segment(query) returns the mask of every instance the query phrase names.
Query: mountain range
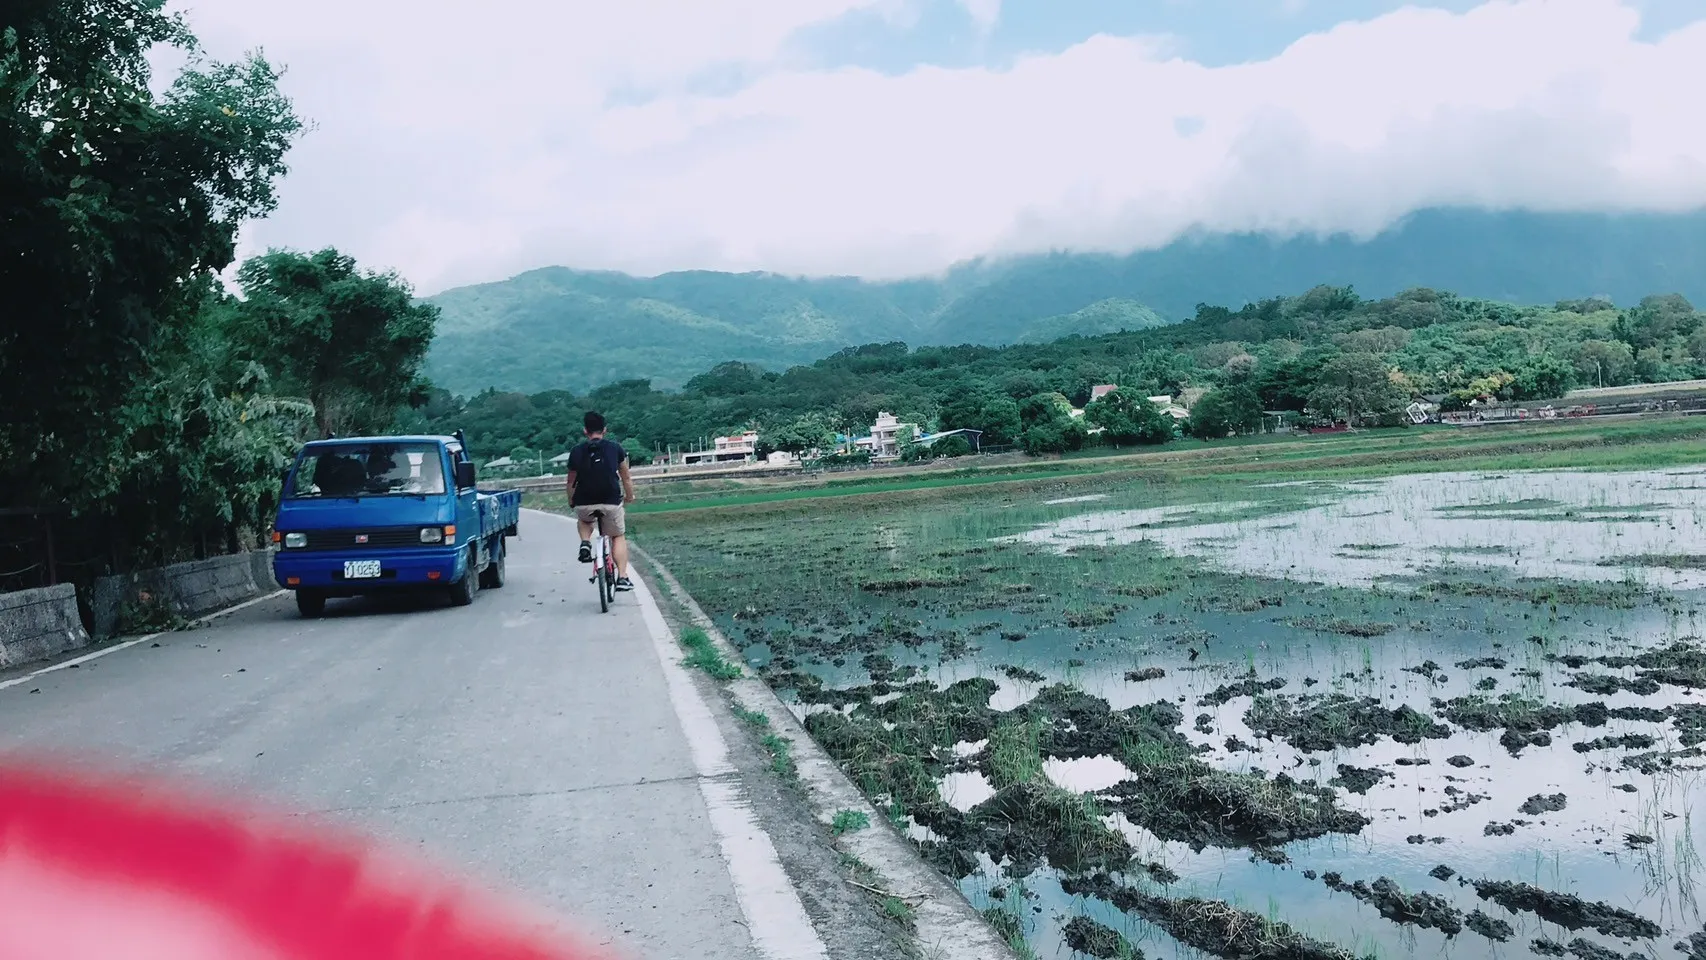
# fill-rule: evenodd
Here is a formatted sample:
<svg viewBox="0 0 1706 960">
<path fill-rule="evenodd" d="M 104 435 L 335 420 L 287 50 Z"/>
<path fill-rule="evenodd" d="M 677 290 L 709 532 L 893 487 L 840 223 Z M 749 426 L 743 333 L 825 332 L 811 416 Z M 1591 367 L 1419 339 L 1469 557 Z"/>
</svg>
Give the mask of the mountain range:
<svg viewBox="0 0 1706 960">
<path fill-rule="evenodd" d="M 740 360 L 775 368 L 810 362 L 849 345 L 900 340 L 914 345 L 972 343 L 996 345 L 1146 328 L 1189 318 L 1201 302 L 1231 307 L 1267 297 L 1294 294 L 1319 284 L 1350 285 L 1367 298 L 1420 286 L 1520 304 L 1603 296 L 1626 306 L 1651 293 L 1676 292 L 1706 302 L 1706 210 L 1675 214 L 1502 212 L 1452 208 L 1420 211 L 1370 239 L 1345 235 L 1281 237 L 1257 233 L 1192 235 L 1158 249 L 1124 255 L 1059 253 L 963 264 L 935 277 L 880 282 L 848 277 L 804 278 L 765 273 L 677 272 L 648 277 L 547 266 L 503 281 L 458 288 L 428 298 L 443 311 L 427 374 L 439 385 L 466 395 L 489 387 L 530 392 L 559 388 L 580 392 L 614 381 L 641 377 L 671 387 L 723 361 Z"/>
</svg>

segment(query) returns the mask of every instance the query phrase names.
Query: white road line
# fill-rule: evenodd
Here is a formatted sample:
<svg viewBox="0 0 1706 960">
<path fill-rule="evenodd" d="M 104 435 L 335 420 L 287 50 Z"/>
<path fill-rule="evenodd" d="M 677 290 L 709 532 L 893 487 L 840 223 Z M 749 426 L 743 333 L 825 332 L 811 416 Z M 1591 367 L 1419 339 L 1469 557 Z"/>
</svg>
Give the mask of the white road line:
<svg viewBox="0 0 1706 960">
<path fill-rule="evenodd" d="M 0 682 L 0 690 L 23 684 L 47 674 L 83 664 L 158 638 L 164 634 L 155 633 L 122 642 L 79 657 L 39 669 L 23 676 Z M 190 625 L 199 625 L 280 596 L 288 592 L 281 589 L 265 595 L 251 599 L 190 621 Z"/>
<path fill-rule="evenodd" d="M 670 699 L 680 727 L 689 744 L 699 777 L 699 788 L 749 932 L 760 956 L 769 960 L 827 960 L 827 950 L 806 913 L 796 891 L 781 864 L 773 842 L 759 824 L 728 759 L 726 744 L 708 705 L 699 696 L 679 657 L 679 652 L 661 612 L 644 581 L 635 578 L 635 591 L 654 651 L 664 671 Z M 568 518 L 553 514 L 543 514 L 568 523 Z"/>
</svg>

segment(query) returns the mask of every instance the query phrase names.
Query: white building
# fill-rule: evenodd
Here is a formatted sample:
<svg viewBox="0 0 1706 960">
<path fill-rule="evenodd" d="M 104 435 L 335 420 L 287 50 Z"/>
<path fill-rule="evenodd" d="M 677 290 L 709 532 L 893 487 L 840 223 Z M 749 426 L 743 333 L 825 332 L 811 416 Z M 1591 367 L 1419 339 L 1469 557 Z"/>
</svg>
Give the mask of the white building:
<svg viewBox="0 0 1706 960">
<path fill-rule="evenodd" d="M 874 460 L 897 459 L 900 455 L 901 440 L 916 441 L 923 435 L 916 424 L 901 422 L 889 412 L 879 412 L 869 436 L 854 441 L 856 448 L 870 453 Z"/>
<path fill-rule="evenodd" d="M 700 451 L 687 452 L 682 455 L 682 463 L 688 465 L 729 462 L 751 462 L 757 459 L 758 432 L 750 430 L 737 435 L 716 437 L 712 449 Z"/>
</svg>

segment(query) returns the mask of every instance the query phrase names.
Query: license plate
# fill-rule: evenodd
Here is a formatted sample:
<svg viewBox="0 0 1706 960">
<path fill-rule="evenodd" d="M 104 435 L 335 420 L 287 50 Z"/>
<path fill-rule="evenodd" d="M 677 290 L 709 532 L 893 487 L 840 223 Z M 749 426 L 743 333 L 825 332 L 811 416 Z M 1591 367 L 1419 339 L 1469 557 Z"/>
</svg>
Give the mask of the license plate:
<svg viewBox="0 0 1706 960">
<path fill-rule="evenodd" d="M 364 579 L 379 578 L 381 574 L 381 562 L 377 560 L 366 560 L 362 561 L 345 561 L 344 566 L 344 578 L 349 579 Z"/>
</svg>

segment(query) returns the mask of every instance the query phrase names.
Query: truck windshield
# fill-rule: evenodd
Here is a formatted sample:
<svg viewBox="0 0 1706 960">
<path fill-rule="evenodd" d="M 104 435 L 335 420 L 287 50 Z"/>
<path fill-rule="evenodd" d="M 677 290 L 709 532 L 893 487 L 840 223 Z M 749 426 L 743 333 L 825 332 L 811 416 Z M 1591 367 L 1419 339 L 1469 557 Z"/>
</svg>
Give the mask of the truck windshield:
<svg viewBox="0 0 1706 960">
<path fill-rule="evenodd" d="M 446 490 L 440 449 L 431 443 L 375 443 L 371 444 L 337 444 L 308 449 L 303 453 L 286 497 L 297 498 L 443 494 Z"/>
</svg>

